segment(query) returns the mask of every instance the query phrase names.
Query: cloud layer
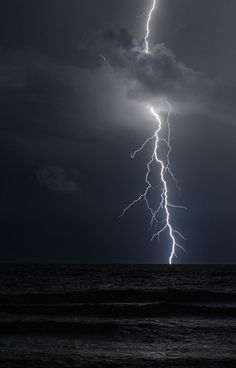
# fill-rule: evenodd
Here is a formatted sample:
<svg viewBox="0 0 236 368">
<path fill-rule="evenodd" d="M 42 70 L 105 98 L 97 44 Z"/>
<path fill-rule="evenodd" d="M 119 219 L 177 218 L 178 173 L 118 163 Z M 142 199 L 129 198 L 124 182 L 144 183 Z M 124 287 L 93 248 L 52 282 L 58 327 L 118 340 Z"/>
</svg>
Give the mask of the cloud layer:
<svg viewBox="0 0 236 368">
<path fill-rule="evenodd" d="M 182 63 L 177 61 L 175 56 L 172 51 L 167 48 L 163 43 L 153 47 L 152 52 L 148 53 L 144 53 L 144 45 L 143 41 L 140 42 L 132 38 L 132 37 L 126 29 L 119 29 L 111 28 L 105 30 L 102 35 L 102 46 L 105 56 L 112 67 L 116 70 L 120 70 L 126 77 L 134 82 L 133 85 L 132 95 L 143 96 L 147 94 L 157 97 L 162 96 L 177 98 L 182 97 L 199 95 L 204 92 L 204 94 L 211 89 L 216 82 L 210 81 L 208 77 L 202 73 L 196 72 Z"/>
<path fill-rule="evenodd" d="M 36 170 L 36 176 L 39 183 L 51 190 L 59 191 L 69 193 L 78 192 L 80 191 L 79 176 L 77 171 L 73 169 L 66 169 L 59 167 L 44 167 Z"/>
</svg>

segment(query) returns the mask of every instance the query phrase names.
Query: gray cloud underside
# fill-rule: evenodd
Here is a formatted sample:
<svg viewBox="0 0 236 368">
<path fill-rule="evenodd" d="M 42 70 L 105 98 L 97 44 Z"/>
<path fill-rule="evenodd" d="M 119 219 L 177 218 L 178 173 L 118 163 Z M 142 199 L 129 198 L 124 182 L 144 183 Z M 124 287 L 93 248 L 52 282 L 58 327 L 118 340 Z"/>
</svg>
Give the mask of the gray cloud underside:
<svg viewBox="0 0 236 368">
<path fill-rule="evenodd" d="M 178 61 L 172 51 L 163 44 L 158 44 L 152 49 L 152 53 L 145 54 L 143 41 L 134 40 L 126 29 L 118 30 L 110 27 L 103 32 L 96 46 L 88 50 L 94 61 L 88 69 L 81 65 L 59 65 L 52 60 L 40 54 L 26 50 L 15 51 L 0 49 L 0 94 L 3 101 L 8 99 L 7 91 L 15 91 L 10 96 L 23 102 L 33 103 L 37 101 L 42 104 L 46 101 L 55 106 L 57 110 L 70 115 L 75 120 L 78 113 L 74 107 L 70 105 L 71 111 L 66 113 L 63 107 L 67 102 L 78 100 L 79 117 L 85 115 L 93 117 L 99 116 L 102 125 L 108 120 L 116 121 L 127 121 L 129 114 L 129 105 L 136 104 L 134 111 L 141 102 L 148 103 L 161 98 L 166 98 L 176 105 L 184 105 L 183 112 L 184 108 L 209 114 L 208 107 L 212 104 L 212 112 L 219 107 L 224 109 L 225 116 L 230 115 L 233 103 L 232 98 L 236 90 L 234 81 L 225 81 L 221 78 L 211 79 L 206 75 L 195 71 Z M 105 64 L 99 56 L 100 54 L 104 55 L 107 61 Z M 97 126 L 92 128 L 98 131 Z M 81 120 L 79 125 L 83 125 Z"/>
<path fill-rule="evenodd" d="M 36 177 L 39 183 L 44 186 L 51 190 L 59 191 L 64 192 L 71 193 L 80 191 L 79 176 L 76 170 L 72 169 L 71 170 L 62 168 L 60 167 L 46 167 L 36 170 Z"/>
<path fill-rule="evenodd" d="M 112 28 L 103 32 L 101 40 L 101 47 L 105 56 L 112 67 L 116 70 L 120 70 L 126 77 L 137 83 L 133 85 L 131 94 L 144 97 L 146 93 L 155 96 L 165 96 L 179 99 L 180 96 L 186 98 L 192 97 L 209 94 L 217 87 L 220 88 L 223 82 L 219 79 L 211 80 L 204 74 L 193 70 L 182 63 L 177 61 L 175 56 L 172 51 L 167 48 L 163 43 L 155 45 L 150 53 L 145 53 L 143 41 L 140 42 L 133 39 L 126 29 L 119 30 Z"/>
</svg>

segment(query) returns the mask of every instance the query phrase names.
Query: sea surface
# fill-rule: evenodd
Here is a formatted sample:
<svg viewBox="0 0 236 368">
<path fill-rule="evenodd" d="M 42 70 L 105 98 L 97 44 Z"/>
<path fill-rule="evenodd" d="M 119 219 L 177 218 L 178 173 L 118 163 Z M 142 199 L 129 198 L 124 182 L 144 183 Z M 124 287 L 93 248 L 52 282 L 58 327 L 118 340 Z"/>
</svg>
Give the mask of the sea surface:
<svg viewBox="0 0 236 368">
<path fill-rule="evenodd" d="M 183 367 L 210 367 L 219 368 L 236 367 L 236 266 L 175 266 L 145 265 L 107 265 L 99 266 L 59 265 L 0 265 L 0 367 L 44 368 L 53 367 L 67 368 L 82 367 Z"/>
</svg>

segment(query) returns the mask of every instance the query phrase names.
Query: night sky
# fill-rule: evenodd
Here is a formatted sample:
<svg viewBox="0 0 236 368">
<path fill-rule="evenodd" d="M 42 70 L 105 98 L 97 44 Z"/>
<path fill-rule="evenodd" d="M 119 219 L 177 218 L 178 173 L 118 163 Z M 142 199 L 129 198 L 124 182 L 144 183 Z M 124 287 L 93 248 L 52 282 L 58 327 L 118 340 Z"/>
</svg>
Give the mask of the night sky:
<svg viewBox="0 0 236 368">
<path fill-rule="evenodd" d="M 0 3 L 0 105 L 1 185 L 0 218 L 1 228 L 0 262 L 38 262 L 167 263 L 170 250 L 168 238 L 164 236 L 158 241 L 150 242 L 149 216 L 142 203 L 130 210 L 123 218 L 119 218 L 122 208 L 144 190 L 145 166 L 150 154 L 148 147 L 132 161 L 129 154 L 153 133 L 154 122 L 146 107 L 150 103 L 157 105 L 160 98 L 168 99 L 175 108 L 171 118 L 172 132 L 172 144 L 171 163 L 182 189 L 180 193 L 171 186 L 171 200 L 188 207 L 188 211 L 173 211 L 172 221 L 188 239 L 184 244 L 186 253 L 178 249 L 176 263 L 234 263 L 236 259 L 235 235 L 236 213 L 236 87 L 235 0 L 160 0 L 159 10 L 153 15 L 150 40 L 153 54 L 145 55 L 141 52 L 150 0 L 34 0 L 7 0 Z M 100 55 L 106 57 L 106 64 Z M 165 110 L 161 115 L 165 120 Z"/>
</svg>

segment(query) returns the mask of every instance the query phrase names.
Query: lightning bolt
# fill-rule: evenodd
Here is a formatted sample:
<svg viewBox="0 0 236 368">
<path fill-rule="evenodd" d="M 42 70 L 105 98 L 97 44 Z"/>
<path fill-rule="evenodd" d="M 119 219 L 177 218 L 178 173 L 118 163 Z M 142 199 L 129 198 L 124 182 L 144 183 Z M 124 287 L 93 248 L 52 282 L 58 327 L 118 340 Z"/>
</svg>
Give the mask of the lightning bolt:
<svg viewBox="0 0 236 368">
<path fill-rule="evenodd" d="M 152 6 L 148 15 L 148 18 L 146 28 L 146 34 L 144 39 L 145 43 L 145 52 L 148 53 L 149 53 L 149 43 L 148 41 L 150 33 L 150 25 L 152 17 L 152 15 L 156 8 L 156 4 L 157 4 L 156 0 L 153 0 L 153 2 Z"/>
<path fill-rule="evenodd" d="M 167 124 L 167 137 L 163 138 L 160 133 L 162 132 L 163 125 L 159 115 L 153 107 L 150 108 L 150 112 L 154 119 L 157 125 L 157 128 L 152 136 L 147 139 L 141 146 L 131 154 L 132 160 L 139 153 L 142 151 L 147 144 L 152 143 L 153 145 L 153 150 L 151 158 L 146 167 L 147 167 L 145 179 L 146 187 L 145 191 L 141 194 L 135 200 L 125 207 L 121 215 L 122 216 L 137 203 L 144 201 L 151 217 L 150 224 L 150 230 L 154 227 L 159 227 L 159 230 L 152 235 L 151 240 L 152 241 L 157 237 L 159 241 L 162 233 L 167 232 L 170 239 L 171 246 L 171 250 L 169 258 L 169 264 L 172 264 L 174 256 L 177 257 L 176 250 L 178 247 L 184 251 L 183 246 L 179 244 L 179 239 L 186 240 L 186 238 L 177 230 L 172 227 L 170 210 L 175 208 L 186 209 L 186 207 L 172 204 L 169 200 L 167 177 L 168 175 L 174 181 L 177 188 L 180 189 L 180 188 L 174 174 L 171 170 L 170 163 L 171 146 L 170 141 L 171 130 L 170 129 L 170 118 L 172 110 L 172 107 L 169 102 L 164 102 L 168 105 Z M 161 198 L 159 205 L 156 209 L 151 205 L 149 197 L 150 191 L 155 189 L 150 180 L 150 176 L 153 164 L 157 164 L 160 168 Z M 152 15 L 156 8 L 157 2 L 154 0 L 149 13 L 146 28 L 146 34 L 144 39 L 145 43 L 145 53 L 149 53 L 149 43 L 148 41 L 150 33 L 150 26 Z M 159 152 L 160 143 L 164 144 L 167 149 L 165 159 L 161 159 Z M 159 220 L 160 214 L 163 214 L 163 218 Z"/>
<path fill-rule="evenodd" d="M 150 226 L 150 230 L 154 225 L 158 227 L 160 223 L 162 224 L 161 228 L 151 236 L 151 241 L 153 241 L 157 236 L 160 241 L 160 235 L 165 231 L 167 231 L 171 241 L 171 253 L 169 257 L 169 264 L 172 264 L 174 255 L 176 257 L 176 248 L 180 248 L 184 250 L 183 246 L 178 243 L 177 237 L 186 240 L 186 238 L 177 230 L 172 227 L 171 222 L 170 209 L 173 208 L 187 209 L 183 206 L 178 206 L 171 203 L 169 201 L 167 178 L 166 178 L 168 174 L 175 182 L 177 187 L 179 188 L 175 177 L 170 167 L 170 154 L 171 150 L 170 139 L 170 124 L 169 119 L 172 108 L 170 104 L 166 102 L 169 106 L 167 121 L 167 139 L 160 137 L 160 134 L 163 127 L 160 117 L 153 107 L 150 108 L 150 112 L 154 118 L 157 124 L 157 128 L 153 135 L 146 140 L 141 146 L 131 154 L 131 158 L 135 158 L 136 155 L 141 152 L 148 143 L 154 143 L 154 147 L 150 161 L 147 163 L 147 167 L 145 181 L 147 185 L 145 191 L 125 208 L 121 214 L 121 217 L 136 204 L 144 200 L 151 217 Z M 149 178 L 151 173 L 151 168 L 154 163 L 158 164 L 160 168 L 161 194 L 161 200 L 156 210 L 150 203 L 149 196 L 150 191 L 155 189 L 151 183 Z M 162 160 L 159 155 L 159 146 L 162 141 L 167 147 L 166 161 Z M 159 220 L 158 215 L 162 212 L 164 216 L 163 220 Z"/>
</svg>

